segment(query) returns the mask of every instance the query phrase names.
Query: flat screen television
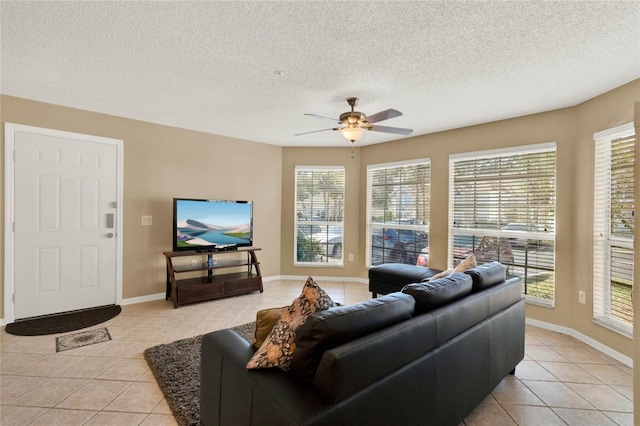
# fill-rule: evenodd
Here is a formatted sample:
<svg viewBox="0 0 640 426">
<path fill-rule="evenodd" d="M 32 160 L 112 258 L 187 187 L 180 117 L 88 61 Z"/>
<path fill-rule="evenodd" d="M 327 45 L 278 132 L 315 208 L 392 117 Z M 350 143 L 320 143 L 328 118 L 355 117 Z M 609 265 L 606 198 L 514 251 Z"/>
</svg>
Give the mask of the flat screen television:
<svg viewBox="0 0 640 426">
<path fill-rule="evenodd" d="M 251 246 L 253 242 L 253 208 L 251 201 L 195 199 L 173 198 L 173 251 L 187 250 L 207 252 L 211 251 L 232 250 L 242 246 Z"/>
</svg>

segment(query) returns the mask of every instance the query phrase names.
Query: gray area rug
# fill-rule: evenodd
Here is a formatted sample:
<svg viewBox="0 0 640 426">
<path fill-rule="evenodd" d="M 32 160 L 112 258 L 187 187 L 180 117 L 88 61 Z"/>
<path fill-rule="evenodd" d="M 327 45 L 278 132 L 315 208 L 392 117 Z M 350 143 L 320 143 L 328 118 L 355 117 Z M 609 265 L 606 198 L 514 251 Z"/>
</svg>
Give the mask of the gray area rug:
<svg viewBox="0 0 640 426">
<path fill-rule="evenodd" d="M 144 351 L 144 356 L 178 424 L 182 426 L 196 426 L 200 424 L 199 412 L 200 400 L 200 354 L 202 335 L 180 340 L 167 344 L 163 344 L 149 348 Z M 231 328 L 248 341 L 252 340 L 255 330 L 255 321 Z"/>
</svg>

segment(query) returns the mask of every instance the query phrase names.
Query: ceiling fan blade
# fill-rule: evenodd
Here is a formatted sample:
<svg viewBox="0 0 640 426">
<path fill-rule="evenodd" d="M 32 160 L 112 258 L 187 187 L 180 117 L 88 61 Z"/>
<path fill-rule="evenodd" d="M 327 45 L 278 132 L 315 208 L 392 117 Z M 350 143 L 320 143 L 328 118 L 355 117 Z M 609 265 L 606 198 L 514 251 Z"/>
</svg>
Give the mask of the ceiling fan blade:
<svg viewBox="0 0 640 426">
<path fill-rule="evenodd" d="M 389 119 L 400 116 L 403 114 L 401 112 L 394 109 L 387 109 L 389 110 L 382 111 L 372 115 L 366 117 L 367 122 L 372 123 L 373 123 Z"/>
<path fill-rule="evenodd" d="M 413 129 L 402 128 L 394 127 L 383 126 L 373 125 L 369 130 L 373 131 L 391 133 L 404 135 L 408 135 L 412 133 Z"/>
<path fill-rule="evenodd" d="M 304 115 L 313 117 L 317 118 L 331 121 L 337 124 L 342 124 L 342 123 L 334 118 L 331 118 L 315 114 L 305 113 Z"/>
<path fill-rule="evenodd" d="M 295 134 L 294 136 L 299 136 L 314 133 L 331 130 L 339 130 L 339 128 L 329 128 L 325 129 L 317 130 L 312 131 Z"/>
</svg>

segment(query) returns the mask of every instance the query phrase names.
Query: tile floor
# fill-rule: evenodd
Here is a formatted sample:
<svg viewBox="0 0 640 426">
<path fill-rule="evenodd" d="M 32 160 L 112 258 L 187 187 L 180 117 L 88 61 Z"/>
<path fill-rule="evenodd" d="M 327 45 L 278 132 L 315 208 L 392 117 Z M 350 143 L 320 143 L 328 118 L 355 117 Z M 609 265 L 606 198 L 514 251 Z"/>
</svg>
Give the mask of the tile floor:
<svg viewBox="0 0 640 426">
<path fill-rule="evenodd" d="M 273 281 L 265 283 L 265 292 L 173 308 L 171 303 L 163 300 L 124 306 L 121 314 L 96 328 L 107 327 L 113 340 L 58 353 L 55 348 L 55 336 L 20 337 L 0 332 L 0 425 L 174 425 L 175 421 L 142 355 L 144 348 L 253 321 L 257 310 L 269 307 L 288 305 L 300 292 L 302 281 Z M 598 351 L 568 336 L 528 326 L 526 337 L 526 357 L 516 369 L 516 375 L 505 378 L 465 421 L 464 425 L 632 425 L 632 370 Z M 319 281 L 336 302 L 352 304 L 371 298 L 365 285 L 360 283 Z"/>
</svg>

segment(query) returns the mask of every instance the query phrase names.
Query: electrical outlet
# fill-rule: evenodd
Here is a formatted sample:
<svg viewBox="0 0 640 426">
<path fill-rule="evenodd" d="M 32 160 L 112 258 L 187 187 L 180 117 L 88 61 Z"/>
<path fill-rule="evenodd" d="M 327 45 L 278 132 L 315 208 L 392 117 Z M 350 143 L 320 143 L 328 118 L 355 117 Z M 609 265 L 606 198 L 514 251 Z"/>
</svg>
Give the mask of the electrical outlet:
<svg viewBox="0 0 640 426">
<path fill-rule="evenodd" d="M 152 216 L 148 216 L 146 215 L 141 217 L 141 225 L 149 226 L 152 225 Z"/>
<path fill-rule="evenodd" d="M 584 291 L 579 291 L 579 303 L 582 304 L 586 304 L 586 292 Z"/>
<path fill-rule="evenodd" d="M 353 261 L 354 260 L 354 256 L 353 253 L 349 253 L 348 255 L 348 259 L 349 261 Z"/>
</svg>

